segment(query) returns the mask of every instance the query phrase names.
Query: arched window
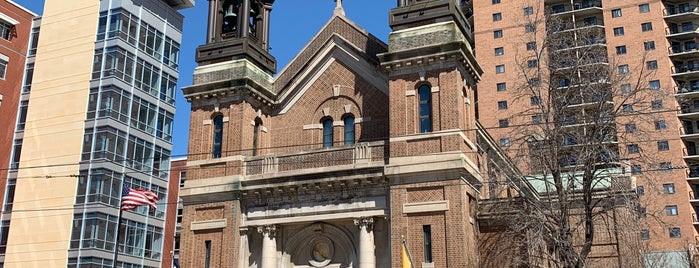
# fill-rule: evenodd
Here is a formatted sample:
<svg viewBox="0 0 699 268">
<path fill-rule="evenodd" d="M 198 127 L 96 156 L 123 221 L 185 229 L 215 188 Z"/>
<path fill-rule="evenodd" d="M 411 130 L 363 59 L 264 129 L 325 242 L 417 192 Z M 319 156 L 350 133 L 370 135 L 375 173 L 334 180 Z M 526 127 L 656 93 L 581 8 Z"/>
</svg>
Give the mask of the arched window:
<svg viewBox="0 0 699 268">
<path fill-rule="evenodd" d="M 214 127 L 214 135 L 213 140 L 212 157 L 215 158 L 220 158 L 222 153 L 222 149 L 223 129 L 223 117 L 222 115 L 218 115 L 213 119 Z"/>
<path fill-rule="evenodd" d="M 419 106 L 419 121 L 420 133 L 432 132 L 432 120 L 431 116 L 432 112 L 431 99 L 431 89 L 429 85 L 423 85 L 418 88 Z"/>
<path fill-rule="evenodd" d="M 333 121 L 331 118 L 327 118 L 322 121 L 323 129 L 323 147 L 327 148 L 333 146 Z"/>
<path fill-rule="evenodd" d="M 260 118 L 256 118 L 254 122 L 255 122 L 253 136 L 253 144 L 252 155 L 254 156 L 258 155 L 259 135 L 260 127 L 262 126 L 262 122 Z"/>
<path fill-rule="evenodd" d="M 355 127 L 354 122 L 355 124 L 355 119 L 352 115 L 348 115 L 350 116 L 347 116 L 343 119 L 344 123 L 344 139 L 345 145 L 351 145 L 355 143 Z"/>
</svg>

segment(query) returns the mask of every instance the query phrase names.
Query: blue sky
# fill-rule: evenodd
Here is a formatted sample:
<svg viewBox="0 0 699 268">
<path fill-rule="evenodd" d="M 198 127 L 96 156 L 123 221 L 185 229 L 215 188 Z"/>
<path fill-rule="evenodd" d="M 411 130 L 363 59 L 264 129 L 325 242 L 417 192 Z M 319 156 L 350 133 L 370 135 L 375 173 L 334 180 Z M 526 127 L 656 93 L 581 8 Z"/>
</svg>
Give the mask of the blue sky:
<svg viewBox="0 0 699 268">
<path fill-rule="evenodd" d="M 332 15 L 336 3 L 332 0 L 276 0 L 273 6 L 271 22 L 271 53 L 278 61 L 278 71 L 282 70 L 286 65 L 307 43 L 329 19 Z M 195 0 L 197 5 L 193 8 L 182 10 L 185 20 L 181 50 L 178 88 L 191 85 L 193 69 L 197 66 L 194 60 L 194 52 L 197 46 L 203 44 L 205 37 L 208 0 Z M 390 31 L 388 24 L 388 11 L 396 5 L 396 0 L 345 0 L 343 4 L 347 17 L 385 42 Z M 176 103 L 177 109 L 175 120 L 172 155 L 176 157 L 186 155 L 189 124 L 189 104 L 182 96 L 182 92 L 178 90 Z M 12 0 L 38 14 L 42 13 L 44 0 Z"/>
</svg>

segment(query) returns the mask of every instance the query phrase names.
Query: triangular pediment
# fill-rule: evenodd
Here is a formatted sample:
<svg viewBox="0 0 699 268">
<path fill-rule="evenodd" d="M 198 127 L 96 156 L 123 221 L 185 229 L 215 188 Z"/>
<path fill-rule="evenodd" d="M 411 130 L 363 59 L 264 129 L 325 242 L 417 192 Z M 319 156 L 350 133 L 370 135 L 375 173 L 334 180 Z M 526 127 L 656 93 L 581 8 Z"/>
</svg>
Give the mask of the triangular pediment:
<svg viewBox="0 0 699 268">
<path fill-rule="evenodd" d="M 376 55 L 387 51 L 386 44 L 344 17 L 335 15 L 321 29 L 275 78 L 273 84 L 273 90 L 277 97 L 277 105 L 279 113 L 285 113 L 319 76 L 334 62 L 339 62 L 384 93 L 388 95 L 388 83 L 387 74 L 380 69 L 379 61 Z"/>
</svg>

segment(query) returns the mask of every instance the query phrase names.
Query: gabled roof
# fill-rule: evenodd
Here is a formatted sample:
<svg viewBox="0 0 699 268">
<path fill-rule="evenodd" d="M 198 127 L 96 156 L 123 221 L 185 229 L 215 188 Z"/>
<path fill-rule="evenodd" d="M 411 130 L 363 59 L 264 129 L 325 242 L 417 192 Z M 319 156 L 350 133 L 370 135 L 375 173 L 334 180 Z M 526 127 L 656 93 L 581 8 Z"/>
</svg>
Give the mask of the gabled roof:
<svg viewBox="0 0 699 268">
<path fill-rule="evenodd" d="M 388 95 L 387 76 L 379 66 L 379 60 L 376 55 L 387 51 L 387 45 L 383 42 L 342 15 L 336 12 L 322 28 L 274 79 L 272 91 L 277 97 L 278 107 L 281 113 L 285 113 L 289 108 L 317 78 L 329 64 L 335 61 L 340 61 Z"/>
</svg>

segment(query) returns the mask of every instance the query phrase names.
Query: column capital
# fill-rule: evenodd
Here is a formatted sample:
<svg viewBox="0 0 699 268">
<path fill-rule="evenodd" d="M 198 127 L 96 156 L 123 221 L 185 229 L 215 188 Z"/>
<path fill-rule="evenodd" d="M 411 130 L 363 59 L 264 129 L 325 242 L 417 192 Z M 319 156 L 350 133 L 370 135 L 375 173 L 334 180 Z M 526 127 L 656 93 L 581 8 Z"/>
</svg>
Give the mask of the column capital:
<svg viewBox="0 0 699 268">
<path fill-rule="evenodd" d="M 276 230 L 277 226 L 275 225 L 266 225 L 264 226 L 258 226 L 257 229 L 258 233 L 260 233 L 267 237 L 274 237 L 276 234 Z"/>
<path fill-rule="evenodd" d="M 363 217 L 361 218 L 356 218 L 353 220 L 355 225 L 357 225 L 360 229 L 365 228 L 370 231 L 373 227 L 374 223 L 374 218 L 372 217 Z"/>
</svg>

